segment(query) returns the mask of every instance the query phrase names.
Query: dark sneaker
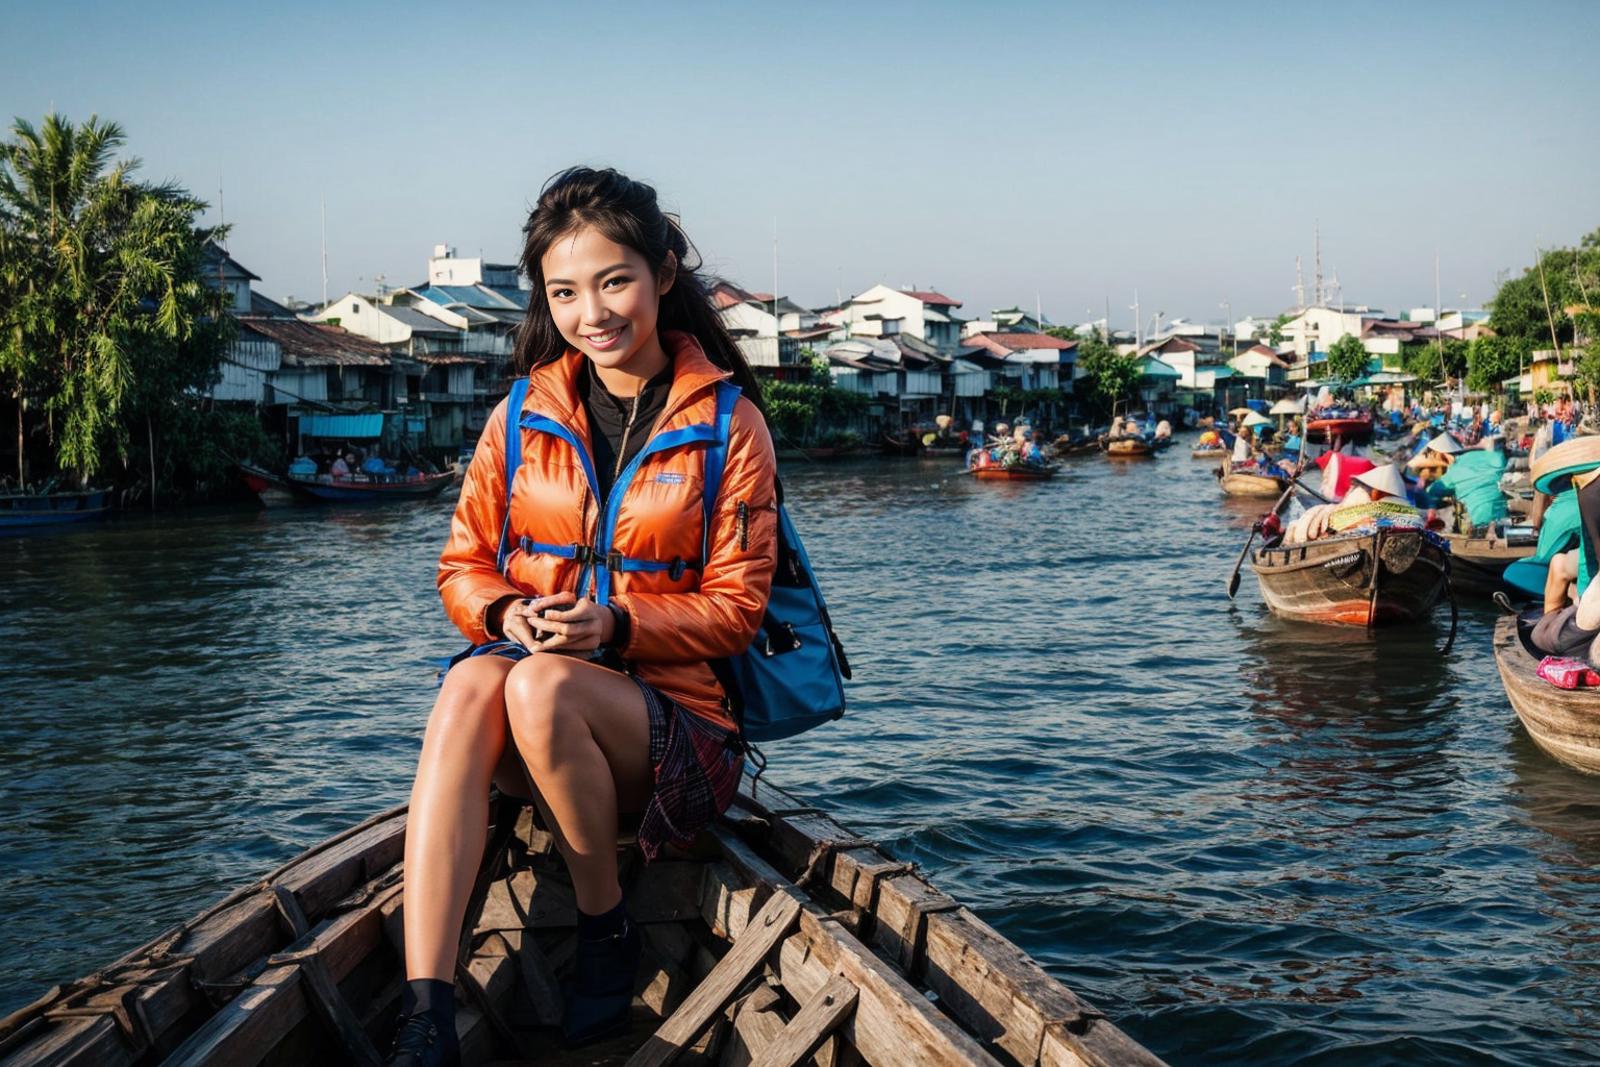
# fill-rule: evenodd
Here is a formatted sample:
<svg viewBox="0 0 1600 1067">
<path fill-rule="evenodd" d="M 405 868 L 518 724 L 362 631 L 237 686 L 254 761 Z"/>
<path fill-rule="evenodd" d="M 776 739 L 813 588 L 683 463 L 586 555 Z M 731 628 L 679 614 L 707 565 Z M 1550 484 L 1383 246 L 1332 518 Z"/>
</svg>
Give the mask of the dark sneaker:
<svg viewBox="0 0 1600 1067">
<path fill-rule="evenodd" d="M 642 940 L 636 925 L 627 919 L 623 933 L 598 941 L 579 939 L 575 956 L 573 982 L 567 996 L 562 1022 L 562 1034 L 567 1047 L 578 1047 L 610 1036 L 626 1029 L 642 948 Z"/>
<path fill-rule="evenodd" d="M 384 1061 L 385 1067 L 458 1067 L 460 1060 L 458 1040 L 453 1027 L 447 1032 L 442 1031 L 437 1020 L 428 1013 L 418 1013 L 403 1017 L 388 1056 Z"/>
</svg>

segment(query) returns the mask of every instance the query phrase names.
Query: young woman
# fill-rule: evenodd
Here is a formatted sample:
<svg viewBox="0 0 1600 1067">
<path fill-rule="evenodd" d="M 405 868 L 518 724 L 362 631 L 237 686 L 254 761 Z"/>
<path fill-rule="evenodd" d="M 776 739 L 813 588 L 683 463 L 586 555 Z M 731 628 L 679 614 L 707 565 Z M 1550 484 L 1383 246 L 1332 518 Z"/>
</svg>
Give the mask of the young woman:
<svg viewBox="0 0 1600 1067">
<path fill-rule="evenodd" d="M 519 422 L 521 458 L 506 507 L 506 403 L 490 416 L 466 478 L 437 576 L 446 612 L 474 646 L 453 660 L 428 723 L 412 796 L 405 853 L 404 926 L 408 986 L 391 1064 L 432 1065 L 456 1060 L 452 981 L 463 914 L 485 843 L 489 786 L 533 800 L 556 839 L 577 893 L 578 949 L 562 1027 L 574 1045 L 611 1032 L 626 1021 L 640 950 L 640 937 L 624 912 L 617 870 L 618 813 L 640 813 L 639 843 L 649 859 L 668 841 L 688 841 L 732 802 L 744 751 L 709 662 L 748 648 L 766 608 L 776 553 L 775 462 L 755 380 L 706 297 L 683 230 L 660 210 L 653 189 L 613 171 L 576 168 L 549 181 L 527 223 L 522 265 L 533 286 L 517 349 L 518 365 L 530 370 Z M 703 498 L 706 427 L 715 420 L 717 383 L 731 378 L 743 390 L 732 415 L 721 488 L 706 524 Z"/>
</svg>

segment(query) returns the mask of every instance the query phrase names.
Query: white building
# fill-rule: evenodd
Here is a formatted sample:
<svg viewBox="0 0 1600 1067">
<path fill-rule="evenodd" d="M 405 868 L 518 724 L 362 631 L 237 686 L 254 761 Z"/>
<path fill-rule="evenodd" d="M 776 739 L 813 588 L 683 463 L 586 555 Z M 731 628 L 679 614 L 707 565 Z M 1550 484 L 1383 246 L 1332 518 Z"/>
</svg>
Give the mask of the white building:
<svg viewBox="0 0 1600 1067">
<path fill-rule="evenodd" d="M 516 289 L 520 287 L 520 277 L 517 265 L 488 263 L 481 257 L 459 258 L 454 248 L 442 244 L 436 245 L 428 263 L 428 284 L 446 286 L 483 285 L 493 288 Z"/>
<path fill-rule="evenodd" d="M 962 305 L 959 301 L 932 290 L 895 289 L 879 284 L 848 300 L 839 310 L 839 319 L 852 336 L 883 337 L 904 333 L 926 342 L 942 354 L 953 357 L 959 350 L 961 342 L 960 330 L 962 321 L 954 312 Z"/>
</svg>

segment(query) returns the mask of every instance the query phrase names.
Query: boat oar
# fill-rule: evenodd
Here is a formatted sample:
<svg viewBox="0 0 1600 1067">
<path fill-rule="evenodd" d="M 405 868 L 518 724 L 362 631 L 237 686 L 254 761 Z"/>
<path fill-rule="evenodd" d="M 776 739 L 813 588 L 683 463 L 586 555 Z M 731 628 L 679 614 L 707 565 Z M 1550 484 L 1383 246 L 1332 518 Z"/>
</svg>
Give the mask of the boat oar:
<svg viewBox="0 0 1600 1067">
<path fill-rule="evenodd" d="M 1241 568 L 1249 552 L 1256 534 L 1261 529 L 1258 521 L 1252 524 L 1248 538 L 1235 564 L 1227 584 L 1227 594 L 1230 600 L 1234 599 L 1241 581 Z M 1275 503 L 1268 514 L 1276 514 L 1283 505 L 1297 483 L 1291 478 L 1291 482 Z"/>
</svg>

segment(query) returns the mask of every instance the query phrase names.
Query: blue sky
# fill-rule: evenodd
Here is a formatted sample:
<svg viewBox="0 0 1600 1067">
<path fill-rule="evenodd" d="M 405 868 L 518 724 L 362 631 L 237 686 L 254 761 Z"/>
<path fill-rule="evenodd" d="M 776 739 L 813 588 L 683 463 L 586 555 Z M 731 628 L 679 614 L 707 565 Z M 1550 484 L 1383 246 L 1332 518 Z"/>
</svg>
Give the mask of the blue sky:
<svg viewBox="0 0 1600 1067">
<path fill-rule="evenodd" d="M 1346 298 L 1392 309 L 1431 304 L 1436 250 L 1446 305 L 1488 300 L 1498 271 L 1529 265 L 1535 245 L 1570 244 L 1600 225 L 1600 66 L 1593 62 L 1600 3 L 1172 4 L 304 4 L 288 1 L 256 5 L 0 4 L 0 113 L 38 120 L 51 107 L 77 120 L 94 113 L 122 122 L 149 178 L 175 178 L 214 204 L 222 186 L 233 251 L 272 297 L 320 297 L 319 204 L 326 198 L 330 297 L 352 288 L 418 283 L 434 243 L 511 261 L 528 207 L 549 174 L 576 161 L 614 165 L 657 186 L 713 268 L 756 290 L 771 288 L 774 218 L 780 242 L 780 290 L 811 306 L 882 283 L 942 288 L 973 314 L 1038 298 L 1052 320 L 1078 321 L 1110 304 L 1117 325 L 1131 325 L 1135 289 L 1144 312 L 1205 318 L 1279 311 L 1292 302 L 1296 254 L 1311 277 L 1314 226 L 1320 221 L 1325 269 L 1338 275 Z"/>
</svg>

